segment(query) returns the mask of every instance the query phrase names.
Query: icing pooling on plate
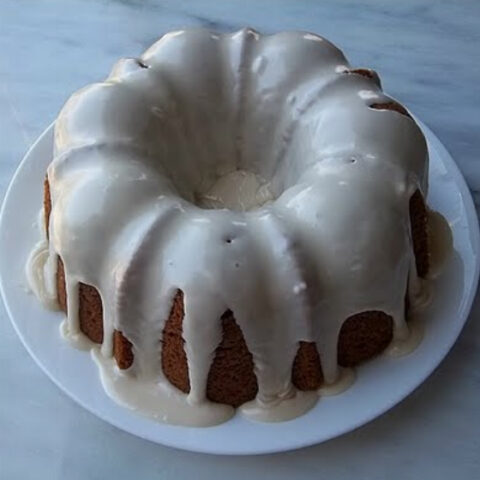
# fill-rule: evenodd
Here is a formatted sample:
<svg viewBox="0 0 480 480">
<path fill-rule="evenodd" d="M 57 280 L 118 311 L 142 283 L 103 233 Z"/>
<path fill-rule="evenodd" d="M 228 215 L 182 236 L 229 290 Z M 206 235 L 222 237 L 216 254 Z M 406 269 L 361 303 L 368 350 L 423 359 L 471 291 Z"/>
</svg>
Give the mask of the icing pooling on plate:
<svg viewBox="0 0 480 480">
<path fill-rule="evenodd" d="M 168 422 L 207 425 L 224 421 L 234 410 L 206 400 L 207 375 L 222 334 L 220 316 L 231 309 L 253 357 L 259 390 L 253 406 L 241 410 L 259 420 L 283 420 L 301 414 L 313 405 L 317 395 L 297 392 L 291 382 L 291 368 L 300 341 L 316 341 L 326 382 L 330 386 L 340 378 L 336 350 L 339 331 L 345 318 L 363 311 L 380 310 L 394 318 L 394 341 L 406 341 L 409 333 L 405 320 L 404 303 L 405 288 L 418 289 L 408 210 L 410 197 L 418 188 L 426 197 L 428 160 L 425 140 L 414 120 L 397 112 L 368 108 L 372 104 L 392 101 L 383 94 L 376 79 L 348 73 L 350 67 L 340 50 L 318 36 L 291 31 L 264 37 L 249 29 L 221 36 L 201 29 L 168 33 L 139 59 L 120 60 L 106 81 L 82 89 L 71 97 L 56 120 L 54 159 L 48 170 L 52 199 L 48 253 L 40 256 L 47 264 L 45 277 L 53 289 L 57 255 L 64 260 L 69 314 L 62 331 L 74 342 L 83 338 L 78 325 L 78 282 L 94 286 L 103 298 L 104 342 L 95 355 L 107 392 L 121 403 Z M 184 291 L 185 309 L 183 328 L 190 380 L 190 394 L 182 395 L 164 378 L 160 360 L 162 331 L 177 289 Z M 121 330 L 133 345 L 134 362 L 128 371 L 120 372 L 111 359 L 113 330 Z M 239 172 L 245 172 L 249 183 L 247 203 L 237 188 Z M 206 205 L 204 199 L 214 196 L 214 204 Z M 41 282 L 42 275 L 33 275 L 33 282 Z M 418 296 L 408 293 L 413 304 Z"/>
</svg>

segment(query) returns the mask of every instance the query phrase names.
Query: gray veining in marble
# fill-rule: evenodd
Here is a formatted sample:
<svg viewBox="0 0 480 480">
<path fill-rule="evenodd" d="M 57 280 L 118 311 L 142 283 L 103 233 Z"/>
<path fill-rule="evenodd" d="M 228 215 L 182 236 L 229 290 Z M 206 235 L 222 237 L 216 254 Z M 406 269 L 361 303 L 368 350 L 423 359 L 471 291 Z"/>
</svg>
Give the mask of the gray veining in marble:
<svg viewBox="0 0 480 480">
<path fill-rule="evenodd" d="M 380 73 L 385 89 L 404 103 L 433 129 L 459 164 L 480 207 L 480 3 L 475 1 L 451 2 L 429 1 L 346 1 L 242 0 L 236 1 L 73 0 L 1 0 L 0 5 L 0 193 L 1 197 L 26 149 L 52 120 L 70 93 L 81 86 L 104 77 L 119 56 L 136 56 L 167 30 L 193 25 L 226 31 L 249 25 L 267 33 L 289 28 L 319 32 L 341 47 L 354 65 L 372 67 Z M 285 454 L 245 458 L 216 457 L 182 452 L 155 445 L 119 431 L 81 409 L 54 386 L 34 363 L 20 343 L 9 322 L 4 308 L 0 306 L 0 479 L 163 478 L 249 478 L 411 479 L 480 479 L 480 306 L 478 298 L 468 323 L 451 353 L 429 380 L 399 406 L 363 428 L 325 444 Z"/>
</svg>

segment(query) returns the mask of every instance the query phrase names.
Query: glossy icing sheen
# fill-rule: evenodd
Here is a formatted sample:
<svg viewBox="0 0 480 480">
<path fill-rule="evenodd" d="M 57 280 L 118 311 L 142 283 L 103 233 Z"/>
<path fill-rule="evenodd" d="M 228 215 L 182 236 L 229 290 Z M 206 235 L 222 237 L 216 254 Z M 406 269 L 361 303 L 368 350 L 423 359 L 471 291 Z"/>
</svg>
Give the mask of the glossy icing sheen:
<svg viewBox="0 0 480 480">
<path fill-rule="evenodd" d="M 208 426 L 228 419 L 234 409 L 206 400 L 207 375 L 222 334 L 220 315 L 231 309 L 253 357 L 259 390 L 256 399 L 241 408 L 246 415 L 265 421 L 283 420 L 303 413 L 315 403 L 318 393 L 297 392 L 291 382 L 291 368 L 300 341 L 316 341 L 329 392 L 340 374 L 336 361 L 337 338 L 344 319 L 361 311 L 380 310 L 394 317 L 394 341 L 406 341 L 409 333 L 405 322 L 404 297 L 408 280 L 413 305 L 421 285 L 417 279 L 409 221 L 409 198 L 419 188 L 426 196 L 428 160 L 424 137 L 412 118 L 393 111 L 371 109 L 368 105 L 392 101 L 382 93 L 377 79 L 349 73 L 350 66 L 340 50 L 321 37 L 293 31 L 264 37 L 249 29 L 221 36 L 201 29 L 168 33 L 144 53 L 140 59 L 120 59 L 106 81 L 86 87 L 73 95 L 60 113 L 55 127 L 55 157 L 48 170 L 53 205 L 49 227 L 49 255 L 36 252 L 37 265 L 46 259 L 45 288 L 36 290 L 45 300 L 55 298 L 54 279 L 57 254 L 65 261 L 69 316 L 63 329 L 68 339 L 82 339 L 78 323 L 78 282 L 83 282 L 99 289 L 104 309 L 104 344 L 95 354 L 106 390 L 119 402 L 168 422 Z M 180 394 L 163 376 L 160 360 L 162 332 L 177 288 L 184 292 L 185 312 L 183 328 L 191 388 L 189 395 Z M 111 359 L 113 329 L 119 329 L 133 344 L 134 362 L 128 371 L 120 372 Z M 341 385 L 347 386 L 351 374 L 343 377 Z M 32 276 L 32 283 L 41 281 L 39 274 Z"/>
</svg>

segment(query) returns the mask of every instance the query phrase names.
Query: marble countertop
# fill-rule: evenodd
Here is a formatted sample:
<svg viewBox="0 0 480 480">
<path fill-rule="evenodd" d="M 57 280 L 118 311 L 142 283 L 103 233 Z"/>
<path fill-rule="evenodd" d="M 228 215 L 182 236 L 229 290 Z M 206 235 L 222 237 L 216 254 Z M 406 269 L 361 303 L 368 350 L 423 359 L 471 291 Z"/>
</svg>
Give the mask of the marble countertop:
<svg viewBox="0 0 480 480">
<path fill-rule="evenodd" d="M 13 174 L 29 145 L 51 123 L 69 94 L 81 86 L 103 78 L 118 57 L 138 55 L 165 31 L 193 25 L 228 31 L 248 25 L 267 33 L 289 28 L 318 32 L 340 46 L 354 65 L 372 67 L 380 73 L 385 89 L 404 103 L 436 133 L 458 163 L 480 208 L 480 64 L 477 57 L 480 44 L 480 2 L 444 2 L 407 0 L 403 2 L 374 1 L 240 0 L 231 1 L 79 0 L 2 0 L 0 7 L 0 194 L 2 198 Z M 374 479 L 446 478 L 467 479 L 480 478 L 480 302 L 477 298 L 468 322 L 453 350 L 435 373 L 399 406 L 363 428 L 324 444 L 285 454 L 238 458 L 192 454 L 158 446 L 122 432 L 91 415 L 65 396 L 37 367 L 19 341 L 1 304 L 0 316 L 0 479 L 51 479 L 156 478 L 286 478 Z"/>
</svg>

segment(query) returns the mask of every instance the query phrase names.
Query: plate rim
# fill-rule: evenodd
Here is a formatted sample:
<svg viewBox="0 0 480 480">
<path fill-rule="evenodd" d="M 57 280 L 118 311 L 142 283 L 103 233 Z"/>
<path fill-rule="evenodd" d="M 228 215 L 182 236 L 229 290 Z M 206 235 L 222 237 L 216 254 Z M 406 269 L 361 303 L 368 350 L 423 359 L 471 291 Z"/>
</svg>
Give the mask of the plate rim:
<svg viewBox="0 0 480 480">
<path fill-rule="evenodd" d="M 429 145 L 443 161 L 447 160 L 449 171 L 460 194 L 464 208 L 473 250 L 476 260 L 472 285 L 464 289 L 462 296 L 463 304 L 458 310 L 461 314 L 462 321 L 458 322 L 457 327 L 451 337 L 447 348 L 438 361 L 433 362 L 430 366 L 422 375 L 418 377 L 414 387 L 404 392 L 389 402 L 384 403 L 381 408 L 376 410 L 354 423 L 338 429 L 336 434 L 324 438 L 300 440 L 278 446 L 261 448 L 244 446 L 240 448 L 224 447 L 215 449 L 192 444 L 188 441 L 180 445 L 178 441 L 160 440 L 150 435 L 137 432 L 117 421 L 107 417 L 70 391 L 43 363 L 24 336 L 12 313 L 5 287 L 3 256 L 0 254 L 0 291 L 7 314 L 13 326 L 23 345 L 35 362 L 53 383 L 59 387 L 61 391 L 78 404 L 97 417 L 123 431 L 161 445 L 194 452 L 227 455 L 240 455 L 265 454 L 295 450 L 327 441 L 359 428 L 380 416 L 401 402 L 421 385 L 434 371 L 448 354 L 455 343 L 469 316 L 476 295 L 480 271 L 479 251 L 480 247 L 480 234 L 478 217 L 470 191 L 464 178 L 459 168 L 447 150 L 430 128 L 416 118 L 421 128 L 428 140 Z M 17 168 L 6 191 L 0 212 L 0 248 L 5 241 L 3 235 L 6 212 L 13 191 L 17 185 L 17 179 L 22 171 L 35 154 L 37 148 L 53 134 L 54 123 L 51 123 L 41 134 L 27 151 Z M 466 296 L 464 292 L 469 288 Z M 89 357 L 86 361 L 92 362 Z M 177 427 L 181 429 L 186 427 Z"/>
</svg>

